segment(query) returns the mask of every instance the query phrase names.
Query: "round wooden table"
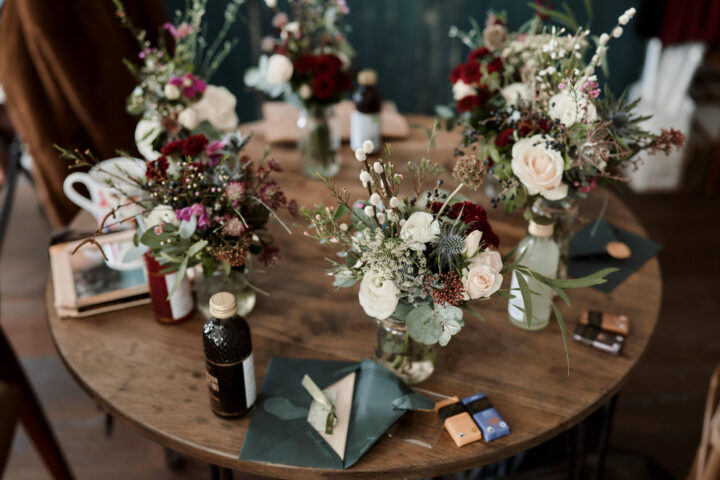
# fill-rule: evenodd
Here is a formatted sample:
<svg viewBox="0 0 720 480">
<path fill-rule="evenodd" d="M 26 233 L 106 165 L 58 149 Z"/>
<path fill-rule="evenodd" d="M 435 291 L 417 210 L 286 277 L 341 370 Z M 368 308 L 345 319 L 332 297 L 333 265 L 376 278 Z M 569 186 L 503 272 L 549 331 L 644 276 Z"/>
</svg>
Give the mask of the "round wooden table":
<svg viewBox="0 0 720 480">
<path fill-rule="evenodd" d="M 465 328 L 438 354 L 435 374 L 420 387 L 436 392 L 462 397 L 480 391 L 487 395 L 511 427 L 512 434 L 489 443 L 477 442 L 458 449 L 445 432 L 431 450 L 395 438 L 383 437 L 351 468 L 345 471 L 314 469 L 243 461 L 237 459 L 251 418 L 222 420 L 211 413 L 204 371 L 201 330 L 204 322 L 199 313 L 184 323 L 169 327 L 155 321 L 149 305 L 81 319 L 58 318 L 53 307 L 52 287 L 47 289 L 47 309 L 50 329 L 61 358 L 80 384 L 108 412 L 126 421 L 136 431 L 163 446 L 216 465 L 254 474 L 288 479 L 348 476 L 355 478 L 411 478 L 428 477 L 484 465 L 526 450 L 574 426 L 616 394 L 645 349 L 655 327 L 661 303 L 661 281 L 658 261 L 654 257 L 609 295 L 589 288 L 569 292 L 574 308 L 562 308 L 570 332 L 575 328 L 579 311 L 588 308 L 627 314 L 631 320 L 631 331 L 620 356 L 616 357 L 570 341 L 571 372 L 568 376 L 562 338 L 556 322 L 540 332 L 526 332 L 509 324 L 506 299 L 498 298 L 482 303 L 483 322 L 467 315 Z M 260 297 L 248 320 L 252 329 L 258 385 L 262 380 L 270 356 L 279 356 L 354 361 L 373 356 L 375 322 L 364 314 L 357 300 L 357 287 L 335 291 L 323 269 L 328 266 L 324 258 L 333 254 L 302 234 L 306 222 L 298 218 L 292 237 L 275 225 L 271 229 L 281 249 L 282 262 L 252 280 L 272 296 Z M 279 177 L 286 194 L 303 205 L 330 202 L 322 183 L 300 175 L 297 152 L 291 147 L 274 147 L 272 154 L 286 169 Z M 392 143 L 395 164 L 403 165 L 426 154 L 426 128 L 433 124 L 429 117 L 411 116 L 411 136 Z M 520 215 L 509 216 L 488 206 L 489 218 L 501 240 L 500 251 L 508 252 L 525 235 L 525 223 Z M 636 218 L 617 198 L 611 195 L 606 216 L 610 222 L 640 235 L 646 234 Z M 364 192 L 358 180 L 358 167 L 350 149 L 343 146 L 343 167 L 336 179 L 338 185 L 348 187 L 354 199 Z M 441 164 L 451 167 L 459 135 L 442 131 L 428 157 Z M 593 219 L 600 208 L 602 194 L 582 203 L 580 214 Z M 252 158 L 259 158 L 265 144 L 258 134 L 246 149 Z M 471 199 L 490 204 L 481 192 L 469 192 Z"/>
</svg>

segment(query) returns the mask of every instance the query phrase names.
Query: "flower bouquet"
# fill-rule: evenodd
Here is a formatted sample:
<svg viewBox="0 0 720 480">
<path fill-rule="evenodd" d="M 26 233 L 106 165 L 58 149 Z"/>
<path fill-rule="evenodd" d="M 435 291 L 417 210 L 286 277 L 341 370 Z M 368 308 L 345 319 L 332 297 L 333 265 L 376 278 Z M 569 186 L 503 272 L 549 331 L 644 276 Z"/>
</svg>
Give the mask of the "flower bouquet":
<svg viewBox="0 0 720 480">
<path fill-rule="evenodd" d="M 511 297 L 512 293 L 500 289 L 504 275 L 517 269 L 568 299 L 562 289 L 603 283 L 606 270 L 589 277 L 570 281 L 547 278 L 518 265 L 517 259 L 503 258 L 496 249 L 499 243 L 482 206 L 468 201 L 461 201 L 456 197 L 463 185 L 476 189 L 485 178 L 486 170 L 481 159 L 467 155 L 458 160 L 452 174 L 461 184 L 450 194 L 440 188 L 442 169 L 424 158 L 419 163 L 409 162 L 407 175 L 397 171 L 391 160 L 391 151 L 388 145 L 385 159 L 368 160 L 368 155 L 375 147 L 369 141 L 354 153 L 362 168 L 359 178 L 368 195 L 367 199 L 351 202 L 347 189 L 338 189 L 331 180 L 323 179 L 336 203 L 334 207 L 301 208 L 314 231 L 305 233 L 323 244 L 337 245 L 341 250 L 329 271 L 336 287 L 349 287 L 360 281 L 359 302 L 366 314 L 378 320 L 375 354 L 379 362 L 392 369 L 407 382 L 419 383 L 434 371 L 435 344 L 446 345 L 464 326 L 464 311 L 481 318 L 469 302 L 487 300 L 496 294 Z M 521 284 L 518 291 L 526 300 L 528 319 L 532 320 L 531 295 L 546 293 L 531 292 L 527 284 Z M 401 185 L 407 178 L 414 189 L 409 197 L 400 193 Z M 557 319 L 566 338 L 562 317 L 556 308 Z"/>
<path fill-rule="evenodd" d="M 137 209 L 140 226 L 135 237 L 136 247 L 125 256 L 126 263 L 146 253 L 161 267 L 160 274 L 176 273 L 174 284 L 167 286 L 167 295 L 172 296 L 184 280 L 187 268 L 201 264 L 203 275 L 196 275 L 197 302 L 201 309 L 206 308 L 210 295 L 221 289 L 236 293 L 242 315 L 248 313 L 254 305 L 256 288 L 247 279 L 251 254 L 268 267 L 279 260 L 279 251 L 266 231 L 266 224 L 272 216 L 290 233 L 277 212 L 284 208 L 297 215 L 298 209 L 295 200 L 288 200 L 273 177 L 283 170 L 275 160 L 256 162 L 238 153 L 249 137 L 244 137 L 240 143 L 231 146 L 222 141 L 210 141 L 201 133 L 185 139 L 172 141 L 161 147 L 161 156 L 147 164 L 145 178 L 114 178 L 109 182 L 123 186 L 132 182 L 142 194 L 127 204 L 119 206 L 108 215 L 96 234 L 102 233 L 118 209 L 132 206 Z M 87 166 L 95 163 L 93 158 L 85 154 L 63 150 L 64 155 L 74 160 L 77 166 Z"/>
<path fill-rule="evenodd" d="M 211 140 L 219 140 L 223 135 L 235 132 L 238 124 L 238 118 L 235 112 L 236 98 L 227 88 L 208 84 L 208 80 L 237 43 L 237 39 L 226 40 L 229 29 L 236 18 L 238 10 L 243 0 L 230 0 L 225 11 L 225 21 L 216 38 L 211 42 L 201 35 L 202 21 L 206 10 L 207 0 L 192 0 L 186 12 L 177 11 L 174 23 L 165 23 L 159 35 L 158 46 L 151 45 L 146 32 L 133 26 L 120 0 L 114 0 L 120 20 L 131 31 L 142 49 L 138 54 L 141 66 L 125 59 L 126 66 L 137 79 L 138 84 L 127 99 L 127 109 L 130 114 L 142 117 L 136 128 L 135 137 L 138 150 L 149 162 L 161 156 L 160 147 L 169 141 L 186 138 L 201 133 Z M 168 46 L 165 41 L 165 31 L 173 38 L 173 46 Z"/>
<path fill-rule="evenodd" d="M 302 170 L 310 176 L 320 173 L 326 176 L 333 176 L 338 172 L 340 159 L 337 153 L 340 143 L 340 133 L 332 106 L 339 102 L 352 87 L 352 80 L 349 72 L 350 60 L 354 53 L 345 37 L 341 18 L 350 11 L 344 0 L 291 0 L 292 22 L 285 13 L 277 11 L 272 24 L 279 32 L 279 38 L 267 37 L 263 40 L 263 50 L 267 53 L 260 58 L 259 66 L 248 71 L 245 76 L 245 84 L 263 91 L 274 98 L 284 94 L 286 100 L 301 108 L 297 123 L 299 130 L 298 142 Z"/>
<path fill-rule="evenodd" d="M 455 103 L 454 111 L 448 107 L 438 107 L 440 116 L 460 122 L 464 130 L 464 145 L 455 154 L 462 155 L 465 148 L 472 146 L 496 180 L 494 191 L 488 193 L 494 207 L 501 203 L 507 212 L 523 207 L 526 218 L 549 217 L 555 221 L 555 238 L 561 249 L 561 259 L 566 262 L 577 210 L 576 199 L 585 198 L 593 188 L 604 183 L 625 181 L 620 171 L 634 163 L 637 153 L 643 150 L 668 152 L 682 144 L 684 137 L 679 131 L 671 129 L 655 134 L 642 129 L 644 118 L 634 111 L 638 101 L 627 104 L 625 93 L 617 99 L 608 91 L 601 97 L 596 70 L 604 65 L 609 41 L 622 35 L 624 27 L 636 13 L 633 7 L 621 15 L 611 33 L 593 37 L 588 29 L 580 27 L 571 15 L 536 6 L 539 13 L 518 32 L 507 32 L 505 14 L 490 13 L 482 34 L 477 24 L 467 33 L 452 27 L 450 34 L 461 39 L 471 50 L 466 62 L 453 68 L 450 75 Z M 547 15 L 567 24 L 568 28 L 544 27 L 541 17 Z M 592 57 L 585 61 L 591 44 L 596 48 Z M 565 276 L 565 268 L 561 266 L 561 276 Z"/>
</svg>

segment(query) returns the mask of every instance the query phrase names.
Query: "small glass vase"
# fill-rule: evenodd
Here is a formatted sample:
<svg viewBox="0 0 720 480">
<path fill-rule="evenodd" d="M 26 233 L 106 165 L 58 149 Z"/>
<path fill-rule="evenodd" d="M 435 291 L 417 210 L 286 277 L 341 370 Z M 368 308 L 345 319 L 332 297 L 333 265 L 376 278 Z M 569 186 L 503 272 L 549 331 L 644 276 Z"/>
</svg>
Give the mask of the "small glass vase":
<svg viewBox="0 0 720 480">
<path fill-rule="evenodd" d="M 553 238 L 558 245 L 560 251 L 560 255 L 557 278 L 563 279 L 567 279 L 567 268 L 569 260 L 570 242 L 575 232 L 575 226 L 579 211 L 577 200 L 575 197 L 569 196 L 563 199 L 554 201 L 548 200 L 541 196 L 536 199 L 531 208 L 534 217 L 542 217 L 550 219 L 554 222 Z"/>
<path fill-rule="evenodd" d="M 318 173 L 326 177 L 331 177 L 338 173 L 340 168 L 340 156 L 338 152 L 341 141 L 338 120 L 331 105 L 326 107 L 306 108 L 301 109 L 297 121 L 298 131 L 298 145 L 301 158 L 301 169 L 308 177 L 315 177 Z"/>
<path fill-rule="evenodd" d="M 229 275 L 222 269 L 218 269 L 209 276 L 204 276 L 200 271 L 195 278 L 195 285 L 196 303 L 198 308 L 207 320 L 211 317 L 209 310 L 209 301 L 211 296 L 219 292 L 229 292 L 235 294 L 238 307 L 238 314 L 241 316 L 247 316 L 254 308 L 256 301 L 256 294 L 251 285 L 249 279 L 249 271 L 246 267 L 239 269 L 232 269 Z"/>
<path fill-rule="evenodd" d="M 378 320 L 375 347 L 375 356 L 378 363 L 390 370 L 409 385 L 414 385 L 422 382 L 431 376 L 435 369 L 436 353 L 436 345 L 425 345 L 415 341 L 408 334 L 405 322 L 394 317 L 383 320 Z"/>
</svg>

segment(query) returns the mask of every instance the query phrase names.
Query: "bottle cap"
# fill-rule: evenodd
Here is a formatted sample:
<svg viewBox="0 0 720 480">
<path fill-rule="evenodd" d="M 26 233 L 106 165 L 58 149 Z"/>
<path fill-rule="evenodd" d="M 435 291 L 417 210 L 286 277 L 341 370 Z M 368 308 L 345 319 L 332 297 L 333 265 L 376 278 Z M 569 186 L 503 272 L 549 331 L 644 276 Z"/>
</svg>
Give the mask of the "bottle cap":
<svg viewBox="0 0 720 480">
<path fill-rule="evenodd" d="M 357 76 L 357 80 L 360 85 L 369 86 L 375 85 L 377 82 L 377 72 L 372 69 L 364 69 L 360 70 Z"/>
<path fill-rule="evenodd" d="M 227 292 L 220 292 L 213 295 L 210 299 L 209 304 L 209 308 L 211 316 L 218 319 L 224 319 L 232 317 L 237 313 L 237 302 L 234 294 Z"/>
<path fill-rule="evenodd" d="M 554 229 L 553 223 L 544 224 L 542 223 L 538 223 L 532 220 L 530 220 L 528 228 L 528 232 L 532 235 L 536 237 L 543 238 L 547 238 L 552 237 Z"/>
</svg>

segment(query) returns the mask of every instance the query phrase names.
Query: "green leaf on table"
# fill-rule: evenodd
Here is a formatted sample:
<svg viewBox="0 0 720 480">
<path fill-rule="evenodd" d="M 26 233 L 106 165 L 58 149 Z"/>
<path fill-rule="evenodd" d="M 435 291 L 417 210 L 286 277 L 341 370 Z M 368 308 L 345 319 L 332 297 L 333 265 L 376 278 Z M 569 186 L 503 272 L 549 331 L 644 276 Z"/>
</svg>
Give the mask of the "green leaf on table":
<svg viewBox="0 0 720 480">
<path fill-rule="evenodd" d="M 555 303 L 551 302 L 552 307 L 559 324 L 561 331 L 564 344 L 565 351 L 568 370 L 568 377 L 570 374 L 570 363 L 569 350 L 567 336 L 566 328 L 563 317 Z"/>
</svg>

